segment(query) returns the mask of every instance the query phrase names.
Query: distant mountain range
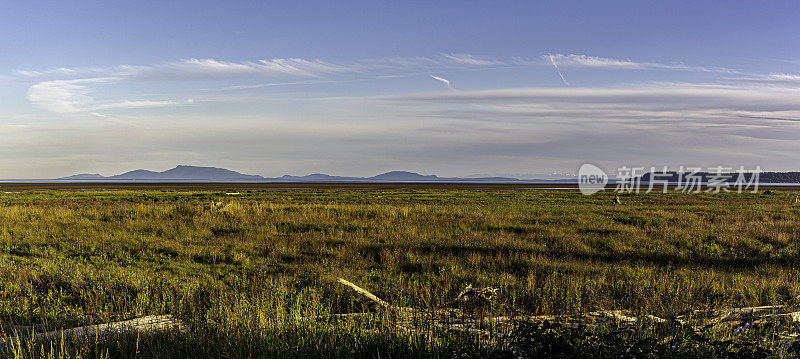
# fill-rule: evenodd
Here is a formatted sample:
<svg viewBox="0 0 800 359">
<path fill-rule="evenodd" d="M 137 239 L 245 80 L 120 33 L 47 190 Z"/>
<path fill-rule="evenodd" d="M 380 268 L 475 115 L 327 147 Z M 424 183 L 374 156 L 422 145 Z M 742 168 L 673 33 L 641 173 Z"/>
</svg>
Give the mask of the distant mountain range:
<svg viewBox="0 0 800 359">
<path fill-rule="evenodd" d="M 111 181 L 132 182 L 136 181 L 147 182 L 304 182 L 308 183 L 315 182 L 454 182 L 477 183 L 543 183 L 574 182 L 574 179 L 558 180 L 537 179 L 524 180 L 506 177 L 479 177 L 475 178 L 441 177 L 434 175 L 422 175 L 417 173 L 404 171 L 393 171 L 370 177 L 353 177 L 335 176 L 324 174 L 312 174 L 304 176 L 285 175 L 280 177 L 264 177 L 257 175 L 248 175 L 222 168 L 179 165 L 174 168 L 160 172 L 140 169 L 108 177 L 97 174 L 78 174 L 56 179 L 56 181 L 87 182 L 107 182 Z"/>
<path fill-rule="evenodd" d="M 362 182 L 366 183 L 393 182 L 415 182 L 428 183 L 435 182 L 450 183 L 454 182 L 463 183 L 575 183 L 577 178 L 541 179 L 521 179 L 510 177 L 441 177 L 434 175 L 424 175 L 412 172 L 402 171 L 392 171 L 370 177 L 358 177 L 336 176 L 317 173 L 304 176 L 285 175 L 280 177 L 264 177 L 257 175 L 251 175 L 221 168 L 180 165 L 174 168 L 160 172 L 140 169 L 113 176 L 103 176 L 99 174 L 78 174 L 49 181 L 80 182 L 228 182 L 288 182 L 309 183 Z M 759 183 L 800 183 L 800 172 L 762 172 L 759 176 Z M 660 181 L 677 182 L 682 180 L 677 173 L 671 172 L 666 175 L 660 175 L 654 179 Z M 712 179 L 712 174 L 700 172 L 693 175 L 700 177 L 700 182 L 708 182 Z M 652 175 L 648 173 L 640 177 L 642 182 L 649 182 Z M 729 181 L 733 182 L 736 176 L 732 173 Z M 609 183 L 616 183 L 615 179 L 611 178 Z"/>
</svg>

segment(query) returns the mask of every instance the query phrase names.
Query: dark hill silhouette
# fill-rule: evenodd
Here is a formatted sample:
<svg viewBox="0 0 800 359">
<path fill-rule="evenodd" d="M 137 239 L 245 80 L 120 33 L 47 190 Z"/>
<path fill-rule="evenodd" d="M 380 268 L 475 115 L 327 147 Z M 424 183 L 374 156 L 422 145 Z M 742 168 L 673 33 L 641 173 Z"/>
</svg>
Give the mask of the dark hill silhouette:
<svg viewBox="0 0 800 359">
<path fill-rule="evenodd" d="M 99 174 L 77 174 L 75 175 L 74 175 L 62 178 L 60 179 L 67 180 L 99 180 L 106 179 L 106 177 Z"/>
<path fill-rule="evenodd" d="M 111 179 L 134 179 L 138 180 L 149 179 L 158 179 L 161 173 L 147 170 L 143 170 L 135 170 L 127 172 L 126 173 L 109 177 Z"/>
<path fill-rule="evenodd" d="M 221 168 L 180 165 L 176 167 L 162 172 L 158 172 L 147 170 L 136 170 L 117 175 L 106 177 L 96 174 L 85 174 L 77 175 L 61 178 L 58 180 L 120 180 L 143 181 L 151 180 L 154 181 L 257 181 L 265 179 L 261 176 L 255 175 L 249 175 Z"/>
<path fill-rule="evenodd" d="M 386 173 L 380 174 L 372 177 L 366 178 L 370 180 L 381 181 L 435 181 L 439 179 L 439 177 L 435 175 L 422 175 L 417 173 L 404 171 L 392 171 Z"/>
<path fill-rule="evenodd" d="M 114 176 L 108 178 L 112 179 L 149 180 L 173 180 L 177 181 L 186 180 L 192 180 L 197 181 L 201 180 L 216 181 L 248 181 L 246 180 L 256 181 L 264 178 L 257 175 L 248 175 L 222 168 L 179 165 L 172 169 L 161 172 L 156 172 L 145 170 L 137 170 Z"/>
</svg>

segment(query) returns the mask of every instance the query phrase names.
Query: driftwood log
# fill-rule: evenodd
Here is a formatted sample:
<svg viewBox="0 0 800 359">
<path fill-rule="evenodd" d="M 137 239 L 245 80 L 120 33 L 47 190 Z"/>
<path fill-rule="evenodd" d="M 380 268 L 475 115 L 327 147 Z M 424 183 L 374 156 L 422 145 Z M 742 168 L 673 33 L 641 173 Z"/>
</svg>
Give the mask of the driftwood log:
<svg viewBox="0 0 800 359">
<path fill-rule="evenodd" d="M 12 336 L 0 338 L 0 344 L 13 343 L 23 339 L 32 337 L 37 340 L 62 338 L 89 337 L 97 336 L 102 337 L 129 332 L 136 332 L 140 333 L 170 330 L 177 330 L 181 332 L 187 332 L 188 328 L 183 322 L 169 315 L 162 315 L 158 316 L 149 316 L 137 318 L 125 321 L 86 326 L 46 332 L 32 333 L 27 333 L 19 332 Z"/>
<path fill-rule="evenodd" d="M 342 278 L 337 278 L 338 282 L 347 286 L 354 290 L 356 292 L 375 302 L 383 307 L 388 308 L 393 307 L 389 303 L 384 301 L 368 291 Z"/>
</svg>

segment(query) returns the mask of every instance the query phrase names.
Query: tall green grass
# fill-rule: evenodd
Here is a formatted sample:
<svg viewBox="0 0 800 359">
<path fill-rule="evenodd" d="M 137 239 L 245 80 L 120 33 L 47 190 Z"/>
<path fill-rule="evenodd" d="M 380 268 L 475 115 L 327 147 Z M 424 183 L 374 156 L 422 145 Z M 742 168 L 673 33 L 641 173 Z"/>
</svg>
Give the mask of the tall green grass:
<svg viewBox="0 0 800 359">
<path fill-rule="evenodd" d="M 669 318 L 695 309 L 783 304 L 800 294 L 799 244 L 800 206 L 789 203 L 794 194 L 763 196 L 755 194 L 656 194 L 623 196 L 623 205 L 613 205 L 608 195 L 583 196 L 571 191 L 365 190 L 285 191 L 250 191 L 234 197 L 212 192 L 108 191 L 84 192 L 50 191 L 0 195 L 0 322 L 7 334 L 17 325 L 34 325 L 44 330 L 122 320 L 144 315 L 171 314 L 185 321 L 191 329 L 187 334 L 164 333 L 106 341 L 26 343 L 2 349 L 9 355 L 55 356 L 60 355 L 146 357 L 193 356 L 322 356 L 326 357 L 377 356 L 451 356 L 454 352 L 472 355 L 511 355 L 509 344 L 483 342 L 478 338 L 434 329 L 412 332 L 396 328 L 388 318 L 316 322 L 297 318 L 371 310 L 371 305 L 334 281 L 340 276 L 360 285 L 392 304 L 422 308 L 443 308 L 467 284 L 500 288 L 500 297 L 491 314 L 574 314 L 600 309 L 622 309 Z"/>
</svg>

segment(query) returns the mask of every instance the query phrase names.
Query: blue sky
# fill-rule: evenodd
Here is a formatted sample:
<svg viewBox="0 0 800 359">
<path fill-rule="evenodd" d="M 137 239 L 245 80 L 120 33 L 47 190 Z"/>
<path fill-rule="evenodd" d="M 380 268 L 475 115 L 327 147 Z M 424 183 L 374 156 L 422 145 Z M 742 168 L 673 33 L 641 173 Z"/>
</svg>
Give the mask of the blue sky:
<svg viewBox="0 0 800 359">
<path fill-rule="evenodd" d="M 360 1 L 278 2 L 196 1 L 9 1 L 0 5 L 0 165 L 0 178 L 49 178 L 83 172 L 113 174 L 137 168 L 164 170 L 178 164 L 213 165 L 266 176 L 320 172 L 343 175 L 372 175 L 392 169 L 449 175 L 571 172 L 586 161 L 612 169 L 621 166 L 761 166 L 769 170 L 800 170 L 800 77 L 800 26 L 796 22 L 800 2 L 678 1 L 564 1 L 552 2 L 470 1 L 404 2 Z"/>
</svg>

